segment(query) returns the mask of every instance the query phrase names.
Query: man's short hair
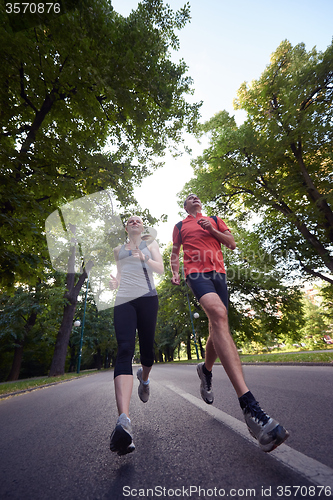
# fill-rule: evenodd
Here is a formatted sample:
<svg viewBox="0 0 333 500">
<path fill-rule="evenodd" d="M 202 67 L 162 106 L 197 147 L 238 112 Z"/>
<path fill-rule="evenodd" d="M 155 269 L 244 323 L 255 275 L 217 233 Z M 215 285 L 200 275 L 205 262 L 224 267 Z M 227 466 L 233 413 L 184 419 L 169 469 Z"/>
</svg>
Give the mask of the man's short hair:
<svg viewBox="0 0 333 500">
<path fill-rule="evenodd" d="M 198 196 L 193 193 L 190 193 L 186 198 L 184 201 L 184 207 L 185 209 L 186 203 L 187 201 L 190 196 Z"/>
</svg>

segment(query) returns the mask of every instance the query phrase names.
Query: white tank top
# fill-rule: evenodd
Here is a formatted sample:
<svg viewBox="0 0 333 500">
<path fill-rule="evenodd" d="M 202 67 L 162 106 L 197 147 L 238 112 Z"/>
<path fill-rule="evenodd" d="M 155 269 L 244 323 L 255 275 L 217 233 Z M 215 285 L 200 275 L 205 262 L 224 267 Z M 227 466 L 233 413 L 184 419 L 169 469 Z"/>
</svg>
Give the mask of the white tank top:
<svg viewBox="0 0 333 500">
<path fill-rule="evenodd" d="M 119 251 L 118 262 L 120 268 L 121 278 L 120 285 L 117 294 L 116 305 L 125 301 L 121 299 L 126 299 L 126 301 L 143 296 L 152 296 L 157 295 L 152 272 L 148 265 L 140 260 L 132 257 L 131 250 L 126 250 L 123 244 Z M 143 240 L 138 247 L 144 255 L 148 255 L 151 259 L 151 253 Z"/>
</svg>

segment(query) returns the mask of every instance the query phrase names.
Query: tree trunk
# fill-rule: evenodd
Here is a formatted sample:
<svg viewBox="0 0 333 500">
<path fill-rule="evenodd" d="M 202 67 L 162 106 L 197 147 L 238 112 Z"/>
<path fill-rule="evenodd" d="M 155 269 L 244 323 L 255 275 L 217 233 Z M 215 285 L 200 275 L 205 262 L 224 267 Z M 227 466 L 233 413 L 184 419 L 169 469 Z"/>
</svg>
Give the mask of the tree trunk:
<svg viewBox="0 0 333 500">
<path fill-rule="evenodd" d="M 104 365 L 104 369 L 106 369 L 110 368 L 112 357 L 111 352 L 110 354 L 107 348 L 105 352 Z"/>
<path fill-rule="evenodd" d="M 113 368 L 115 365 L 116 358 L 117 352 L 118 351 L 113 350 L 112 350 L 110 354 L 110 364 Z"/>
<path fill-rule="evenodd" d="M 186 345 L 187 343 L 187 354 L 188 360 L 192 360 L 191 351 L 191 335 L 188 335 L 187 341 Z"/>
<path fill-rule="evenodd" d="M 101 350 L 99 346 L 97 349 L 96 355 L 95 353 L 93 357 L 94 357 L 95 367 L 97 370 L 101 370 L 102 368 L 103 361 L 101 353 Z"/>
<path fill-rule="evenodd" d="M 201 358 L 204 359 L 205 359 L 205 349 L 203 347 L 202 342 L 200 337 L 198 337 L 198 341 L 200 350 Z"/>
<path fill-rule="evenodd" d="M 68 302 L 64 307 L 64 312 L 60 328 L 58 333 L 54 352 L 49 375 L 51 377 L 63 375 L 65 371 L 65 365 L 67 353 L 67 350 L 72 329 L 77 300 L 79 293 L 84 282 L 88 275 L 85 269 L 83 273 L 79 276 L 77 283 L 75 285 L 75 280 L 74 267 L 76 246 L 74 245 L 71 249 L 68 262 L 68 272 L 66 278 L 66 291 L 64 295 Z M 74 236 L 76 231 L 75 225 L 70 228 Z"/>
<path fill-rule="evenodd" d="M 173 360 L 174 353 L 174 349 L 168 345 L 165 348 L 165 357 L 167 362 L 172 362 Z"/>
<path fill-rule="evenodd" d="M 21 367 L 23 356 L 23 351 L 25 342 L 28 335 L 32 327 L 36 324 L 37 314 L 36 312 L 32 312 L 29 317 L 24 327 L 24 336 L 19 345 L 16 346 L 14 352 L 14 357 L 12 367 L 7 379 L 7 381 L 14 381 L 19 379 Z"/>
<path fill-rule="evenodd" d="M 75 303 L 70 303 L 66 304 L 64 308 L 64 312 L 61 325 L 58 333 L 53 357 L 49 374 L 50 377 L 58 376 L 64 374 L 65 370 L 65 365 L 69 340 L 72 328 L 76 305 L 76 300 Z"/>
<path fill-rule="evenodd" d="M 328 237 L 333 244 L 333 213 L 324 195 L 318 191 L 304 163 L 301 144 L 299 143 L 297 148 L 294 142 L 291 146 L 292 151 L 300 167 L 300 170 L 304 180 L 307 190 L 309 197 L 322 213 L 325 221 L 323 225 L 326 231 Z"/>
<path fill-rule="evenodd" d="M 18 380 L 20 372 L 23 354 L 23 343 L 22 345 L 16 346 L 15 346 L 13 363 L 12 364 L 11 370 L 7 378 L 7 381 L 14 381 Z"/>
<path fill-rule="evenodd" d="M 70 360 L 69 373 L 74 372 L 77 364 L 77 359 L 76 346 L 75 344 L 71 345 L 71 343 L 69 343 L 70 347 Z"/>
</svg>

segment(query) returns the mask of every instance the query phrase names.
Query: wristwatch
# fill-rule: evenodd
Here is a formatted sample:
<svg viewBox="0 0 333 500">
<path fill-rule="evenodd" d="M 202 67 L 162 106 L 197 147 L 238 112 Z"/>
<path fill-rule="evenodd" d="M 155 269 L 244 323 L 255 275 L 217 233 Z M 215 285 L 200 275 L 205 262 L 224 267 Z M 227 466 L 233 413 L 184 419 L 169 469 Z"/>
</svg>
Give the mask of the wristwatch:
<svg viewBox="0 0 333 500">
<path fill-rule="evenodd" d="M 144 262 L 147 263 L 150 258 L 148 255 L 145 255 Z"/>
</svg>

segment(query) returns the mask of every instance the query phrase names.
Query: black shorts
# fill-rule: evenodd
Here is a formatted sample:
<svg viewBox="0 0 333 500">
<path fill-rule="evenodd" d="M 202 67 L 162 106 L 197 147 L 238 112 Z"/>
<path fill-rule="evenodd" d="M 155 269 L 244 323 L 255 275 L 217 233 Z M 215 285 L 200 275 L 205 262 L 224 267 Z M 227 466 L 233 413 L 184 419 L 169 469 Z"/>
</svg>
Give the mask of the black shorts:
<svg viewBox="0 0 333 500">
<path fill-rule="evenodd" d="M 211 272 L 199 273 L 191 273 L 187 276 L 186 281 L 188 285 L 198 300 L 199 301 L 202 296 L 208 293 L 216 293 L 220 298 L 223 303 L 228 311 L 228 293 L 226 275 L 215 271 L 209 271 Z"/>
</svg>

